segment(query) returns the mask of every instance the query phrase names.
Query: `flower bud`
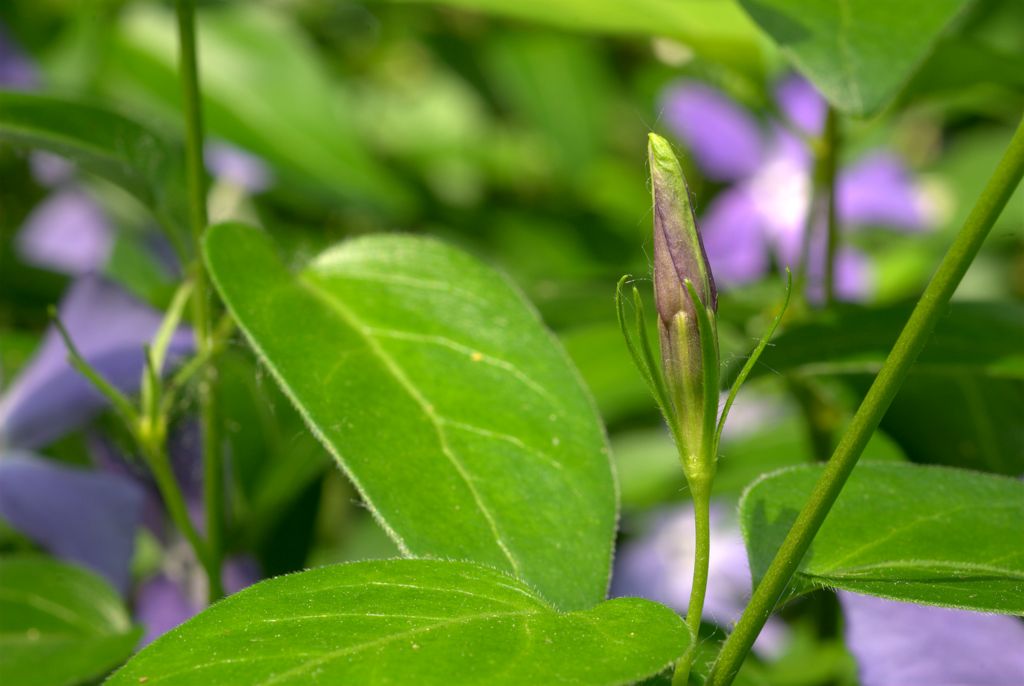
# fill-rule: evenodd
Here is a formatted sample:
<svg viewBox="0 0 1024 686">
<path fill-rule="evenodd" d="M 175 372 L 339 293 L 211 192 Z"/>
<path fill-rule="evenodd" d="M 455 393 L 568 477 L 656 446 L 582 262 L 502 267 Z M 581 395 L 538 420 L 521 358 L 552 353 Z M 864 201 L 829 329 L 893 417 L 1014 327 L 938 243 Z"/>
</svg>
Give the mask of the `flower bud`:
<svg viewBox="0 0 1024 686">
<path fill-rule="evenodd" d="M 692 321 L 694 314 L 693 306 L 685 286 L 685 280 L 689 279 L 693 284 L 702 303 L 713 311 L 717 311 L 717 292 L 689 198 L 689 194 L 680 165 L 669 144 L 664 138 L 652 133 L 649 136 L 649 157 L 653 202 L 654 226 L 654 265 L 655 297 L 661 321 L 668 325 L 679 311 L 686 312 Z"/>
<path fill-rule="evenodd" d="M 717 292 L 695 219 L 680 165 L 666 140 L 652 133 L 649 137 L 649 156 L 653 202 L 654 228 L 654 290 L 659 319 L 659 329 L 664 376 L 672 402 L 682 446 L 684 469 L 692 483 L 696 478 L 707 479 L 713 472 L 713 434 L 717 411 L 718 385 L 718 348 L 714 314 L 717 308 Z"/>
</svg>

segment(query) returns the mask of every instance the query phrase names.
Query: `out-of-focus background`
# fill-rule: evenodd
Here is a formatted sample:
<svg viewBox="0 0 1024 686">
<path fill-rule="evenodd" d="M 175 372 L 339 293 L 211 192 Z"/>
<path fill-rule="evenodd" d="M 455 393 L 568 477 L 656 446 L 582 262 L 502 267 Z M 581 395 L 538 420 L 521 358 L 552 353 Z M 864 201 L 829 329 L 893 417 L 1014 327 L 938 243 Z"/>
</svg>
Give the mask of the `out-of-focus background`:
<svg viewBox="0 0 1024 686">
<path fill-rule="evenodd" d="M 772 468 L 822 459 L 866 386 L 870 374 L 802 375 L 817 353 L 863 355 L 851 332 L 877 336 L 881 350 L 920 291 L 997 161 L 1024 107 L 1024 6 L 1018 0 L 980 0 L 962 11 L 893 104 L 871 119 L 843 118 L 839 177 L 840 253 L 837 265 L 838 327 L 814 319 L 822 297 L 821 247 L 810 201 L 815 143 L 825 120 L 825 102 L 736 3 L 691 1 L 685 25 L 652 39 L 642 18 L 657 2 L 597 11 L 586 3 L 254 0 L 201 3 L 198 15 L 212 220 L 238 218 L 264 226 L 296 266 L 336 240 L 367 233 L 399 231 L 434 235 L 466 248 L 512 276 L 557 334 L 584 375 L 607 425 L 622 486 L 622 547 L 616 581 L 624 593 L 648 593 L 681 607 L 686 595 L 662 578 L 685 569 L 685 489 L 672 444 L 621 340 L 612 303 L 619 276 L 650 277 L 651 216 L 646 157 L 647 131 L 661 132 L 678 147 L 719 284 L 723 358 L 732 364 L 750 349 L 782 296 L 782 271 L 808 247 L 808 273 L 795 314 L 822 327 L 763 367 L 741 398 L 726 433 L 717 490 L 724 522 L 745 485 Z M 181 275 L 172 241 L 132 196 L 55 156 L 0 143 L 0 450 L 29 451 L 60 463 L 132 473 L 116 420 L 73 401 L 60 349 L 51 350 L 50 368 L 31 370 L 53 305 L 103 352 L 142 346 Z M 224 356 L 220 371 L 234 467 L 232 544 L 249 578 L 326 563 L 396 553 L 241 341 Z M 0 88 L 72 97 L 124 113 L 179 143 L 182 137 L 173 4 L 143 0 L 17 0 L 0 4 Z M 913 377 L 866 457 L 943 463 L 1008 474 L 1024 474 L 1024 393 L 1015 379 Z M 835 600 L 811 596 L 768 634 L 761 653 L 771 684 L 852 683 L 855 666 L 841 639 Z M 963 331 L 966 340 L 1016 335 L 1024 293 L 1024 194 L 1016 192 L 958 293 L 958 301 L 1004 303 L 1009 332 Z M 141 528 L 133 551 L 133 589 L 159 578 L 189 605 L 167 542 Z M 4 550 L 34 548 L 33 535 L 10 525 L 0 535 Z M 749 584 L 742 561 L 722 560 L 722 578 Z M 197 439 L 187 418 L 175 430 L 185 455 Z M 709 617 L 725 627 L 736 610 L 725 601 Z M 182 479 L 199 478 L 183 457 Z"/>
</svg>

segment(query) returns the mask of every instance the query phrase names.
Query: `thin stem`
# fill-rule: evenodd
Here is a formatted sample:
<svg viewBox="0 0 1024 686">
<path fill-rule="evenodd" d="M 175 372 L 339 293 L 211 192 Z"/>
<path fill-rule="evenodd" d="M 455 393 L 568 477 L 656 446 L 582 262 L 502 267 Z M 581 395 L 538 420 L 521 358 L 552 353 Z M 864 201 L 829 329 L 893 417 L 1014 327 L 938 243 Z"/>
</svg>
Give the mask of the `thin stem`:
<svg viewBox="0 0 1024 686">
<path fill-rule="evenodd" d="M 710 550 L 710 493 L 711 479 L 698 481 L 694 480 L 689 481 L 694 506 L 695 524 L 695 547 L 693 579 L 686 617 L 686 623 L 690 631 L 691 642 L 676 666 L 672 682 L 674 686 L 686 686 L 696 653 L 704 603 L 706 595 L 709 572 Z"/>
<path fill-rule="evenodd" d="M 1024 174 L 1024 121 L 1022 119 L 1004 155 L 953 243 L 941 262 L 823 472 L 813 491 L 775 556 L 731 635 L 727 639 L 706 683 L 710 686 L 729 686 L 759 633 L 791 580 L 812 541 L 868 442 L 944 312 L 951 298 L 1003 208 Z"/>
<path fill-rule="evenodd" d="M 210 578 L 219 577 L 219 573 L 211 567 L 219 563 L 214 560 L 191 520 L 186 504 L 175 477 L 166 451 L 164 438 L 156 437 L 152 440 L 139 440 L 139 444 L 148 465 L 154 477 L 162 499 L 174 524 L 185 537 L 191 546 L 198 560 Z"/>
<path fill-rule="evenodd" d="M 837 172 L 839 152 L 841 144 L 838 113 L 831 105 L 828 109 L 825 124 L 820 176 L 821 192 L 825 197 L 827 228 L 826 261 L 824 267 L 824 303 L 826 307 L 833 303 L 835 288 L 835 264 L 839 238 L 837 212 Z"/>
<path fill-rule="evenodd" d="M 213 323 L 209 284 L 201 258 L 201 237 L 207 223 L 206 198 L 206 179 L 203 161 L 203 130 L 197 57 L 194 0 L 177 0 L 179 46 L 179 62 L 186 130 L 186 172 L 189 200 L 189 212 L 194 253 L 190 271 L 196 289 L 192 303 L 197 355 L 208 359 L 214 344 L 212 338 Z M 211 602 L 223 596 L 220 567 L 224 513 L 223 502 L 223 466 L 218 434 L 218 415 L 214 390 L 213 367 L 207 366 L 199 386 L 199 399 L 204 471 L 204 499 L 208 547 L 211 564 L 207 566 L 209 577 L 209 598 Z"/>
</svg>

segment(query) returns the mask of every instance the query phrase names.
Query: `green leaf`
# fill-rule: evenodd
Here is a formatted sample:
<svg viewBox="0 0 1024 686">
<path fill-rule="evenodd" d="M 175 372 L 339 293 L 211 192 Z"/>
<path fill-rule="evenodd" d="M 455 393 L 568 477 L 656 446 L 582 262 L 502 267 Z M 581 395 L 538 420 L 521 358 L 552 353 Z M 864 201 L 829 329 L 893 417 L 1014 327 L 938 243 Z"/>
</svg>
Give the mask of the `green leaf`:
<svg viewBox="0 0 1024 686">
<path fill-rule="evenodd" d="M 425 560 L 388 560 L 329 566 L 262 582 L 224 600 L 148 646 L 107 682 L 109 686 L 212 684 L 491 684 L 626 684 L 655 673 L 678 657 L 690 641 L 680 617 L 664 606 L 642 599 L 616 599 L 586 611 L 560 613 L 526 584 L 495 570 L 465 562 Z"/>
<path fill-rule="evenodd" d="M 614 34 L 666 36 L 682 41 L 697 52 L 713 60 L 744 69 L 760 69 L 764 60 L 759 33 L 753 24 L 731 0 L 601 0 L 388 0 L 392 2 L 407 4 L 438 4 L 550 25 L 563 29 Z"/>
<path fill-rule="evenodd" d="M 368 151 L 351 119 L 350 109 L 316 50 L 289 13 L 247 3 L 204 7 L 197 16 L 205 116 L 210 131 L 272 162 L 276 174 L 295 188 L 366 203 L 396 211 L 408 211 L 414 198 Z M 107 87 L 117 95 L 175 124 L 180 122 L 180 86 L 177 74 L 177 40 L 174 13 L 153 5 L 138 4 L 125 11 L 111 44 L 106 77 Z"/>
<path fill-rule="evenodd" d="M 848 306 L 823 315 L 818 320 L 790 328 L 774 339 L 773 344 L 764 354 L 754 374 L 794 371 L 809 374 L 876 374 L 910 314 L 910 306 L 900 305 L 877 309 Z M 951 375 L 970 373 L 993 377 L 1024 379 L 1024 347 L 1020 343 L 1024 338 L 1024 306 L 1011 303 L 953 303 L 945 319 L 940 322 L 914 367 L 914 374 Z M 738 370 L 738 363 L 728 376 L 732 378 Z"/>
<path fill-rule="evenodd" d="M 116 593 L 101 579 L 90 572 L 41 557 L 0 557 L 0 673 L 4 682 L 21 686 L 57 686 L 77 684 L 100 677 L 126 659 L 132 652 L 142 632 L 133 626 L 128 614 Z"/>
<path fill-rule="evenodd" d="M 1024 416 L 1024 382 L 1014 379 L 990 378 L 975 374 L 964 373 L 951 375 L 912 375 L 903 386 L 880 424 L 904 449 L 912 461 L 940 464 L 1016 476 L 1024 474 L 1024 424 L 1019 419 Z M 846 378 L 850 385 L 865 395 L 872 379 L 868 375 Z"/>
<path fill-rule="evenodd" d="M 260 356 L 316 434 L 355 483 L 378 518 L 406 554 L 472 560 L 516 573 L 563 610 L 589 607 L 605 597 L 617 509 L 613 476 L 603 433 L 591 401 L 569 360 L 523 297 L 502 276 L 463 253 L 432 240 L 405 236 L 371 236 L 345 243 L 325 252 L 294 276 L 276 256 L 269 240 L 262 232 L 237 224 L 222 224 L 209 230 L 204 247 L 208 264 L 219 293 Z"/>
<path fill-rule="evenodd" d="M 107 109 L 65 98 L 24 93 L 0 92 L 0 141 L 52 152 L 72 160 L 85 170 L 96 174 L 118 185 L 151 210 L 174 237 L 179 236 L 186 226 L 181 168 L 178 162 L 180 155 L 174 146 L 153 131 L 133 120 Z"/>
<path fill-rule="evenodd" d="M 769 34 L 796 66 L 838 110 L 857 115 L 871 115 L 889 102 L 906 83 L 930 53 L 935 43 L 955 17 L 969 4 L 971 0 L 890 0 L 884 3 L 873 0 L 740 0 L 749 15 Z"/>
<path fill-rule="evenodd" d="M 900 464 L 863 464 L 857 467 L 823 524 L 797 574 L 791 593 L 798 594 L 823 586 L 905 601 L 1009 614 L 1024 614 L 1024 484 L 1015 479 L 941 467 Z M 754 579 L 760 579 L 822 471 L 822 466 L 806 466 L 774 472 L 752 485 L 741 499 L 740 512 Z"/>
</svg>

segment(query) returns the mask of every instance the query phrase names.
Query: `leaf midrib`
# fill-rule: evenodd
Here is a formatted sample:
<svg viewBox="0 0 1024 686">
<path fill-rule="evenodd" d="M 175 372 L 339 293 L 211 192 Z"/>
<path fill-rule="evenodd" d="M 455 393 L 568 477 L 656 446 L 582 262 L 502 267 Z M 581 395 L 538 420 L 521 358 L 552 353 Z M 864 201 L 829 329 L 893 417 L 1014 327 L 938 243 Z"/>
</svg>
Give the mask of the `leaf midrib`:
<svg viewBox="0 0 1024 686">
<path fill-rule="evenodd" d="M 491 530 L 495 543 L 509 562 L 514 573 L 518 576 L 522 575 L 521 564 L 513 554 L 504 540 L 493 514 L 485 504 L 470 475 L 449 445 L 447 435 L 436 413 L 412 382 L 398 363 L 379 343 L 373 335 L 371 328 L 367 326 L 350 310 L 336 298 L 304 274 L 296 276 L 297 283 L 350 327 L 363 339 L 367 347 L 381 362 L 415 403 L 419 406 L 423 414 L 436 433 L 441 451 L 446 457 L 466 486 L 473 498 L 475 504 Z"/>
</svg>

